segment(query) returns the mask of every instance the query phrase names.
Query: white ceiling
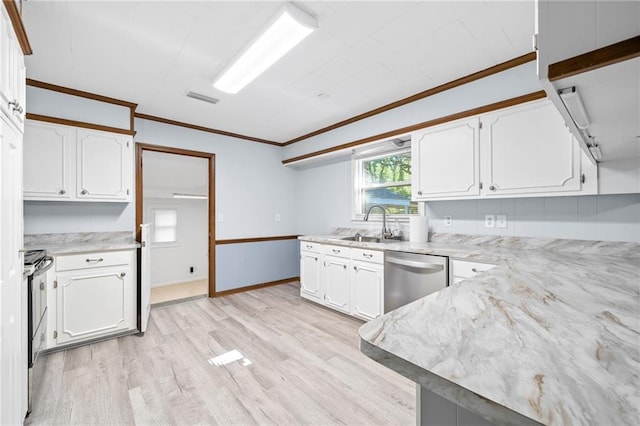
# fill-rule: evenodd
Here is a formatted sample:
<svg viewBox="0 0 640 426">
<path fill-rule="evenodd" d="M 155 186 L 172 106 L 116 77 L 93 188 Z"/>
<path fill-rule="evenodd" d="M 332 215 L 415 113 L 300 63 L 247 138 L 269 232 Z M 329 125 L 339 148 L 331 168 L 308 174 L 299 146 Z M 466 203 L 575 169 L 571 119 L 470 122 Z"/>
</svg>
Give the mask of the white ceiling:
<svg viewBox="0 0 640 426">
<path fill-rule="evenodd" d="M 138 112 L 270 140 L 283 142 L 400 99 L 530 52 L 534 30 L 534 1 L 358 1 L 306 1 L 295 3 L 318 16 L 319 28 L 277 63 L 236 95 L 225 94 L 213 88 L 212 83 L 217 74 L 262 27 L 282 3 L 267 1 L 250 2 L 214 1 L 188 2 L 48 1 L 30 0 L 23 3 L 23 18 L 34 54 L 26 59 L 29 78 L 138 103 Z M 221 99 L 214 105 L 184 97 L 189 90 Z"/>
<path fill-rule="evenodd" d="M 156 198 L 171 198 L 174 193 L 179 193 L 197 195 L 208 195 L 208 159 L 153 151 L 143 151 L 143 172 L 144 194 L 145 198 L 149 197 Z"/>
</svg>

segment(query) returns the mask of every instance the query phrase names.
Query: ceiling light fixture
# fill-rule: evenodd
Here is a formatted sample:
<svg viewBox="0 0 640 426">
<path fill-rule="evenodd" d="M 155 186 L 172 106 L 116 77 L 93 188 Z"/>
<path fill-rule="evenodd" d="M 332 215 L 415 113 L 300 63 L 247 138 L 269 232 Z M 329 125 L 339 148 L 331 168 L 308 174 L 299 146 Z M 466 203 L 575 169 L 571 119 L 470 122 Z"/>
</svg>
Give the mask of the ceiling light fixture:
<svg viewBox="0 0 640 426">
<path fill-rule="evenodd" d="M 205 200 L 209 198 L 205 195 L 191 194 L 179 193 L 173 193 L 173 198 L 180 199 L 201 199 Z"/>
<path fill-rule="evenodd" d="M 223 71 L 213 84 L 216 89 L 232 94 L 236 93 L 248 84 L 294 47 L 318 27 L 317 19 L 290 3 L 285 3 L 272 18 L 266 28 L 260 32 L 256 39 L 245 48 Z"/>
<path fill-rule="evenodd" d="M 575 86 L 559 90 L 558 93 L 565 107 L 576 125 L 580 130 L 584 130 L 588 128 L 590 124 L 584 105 L 579 95 Z"/>
</svg>

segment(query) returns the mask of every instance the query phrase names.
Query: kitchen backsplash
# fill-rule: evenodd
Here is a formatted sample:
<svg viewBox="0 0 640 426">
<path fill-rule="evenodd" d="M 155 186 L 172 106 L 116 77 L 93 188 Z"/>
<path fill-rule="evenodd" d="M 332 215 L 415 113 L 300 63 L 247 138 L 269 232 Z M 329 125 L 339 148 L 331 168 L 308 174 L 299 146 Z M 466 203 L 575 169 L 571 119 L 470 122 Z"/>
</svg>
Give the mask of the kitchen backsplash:
<svg viewBox="0 0 640 426">
<path fill-rule="evenodd" d="M 133 231 L 135 226 L 135 203 L 52 202 L 48 201 L 25 201 L 24 206 L 24 234 L 31 234 L 72 233 L 95 232 Z"/>
</svg>

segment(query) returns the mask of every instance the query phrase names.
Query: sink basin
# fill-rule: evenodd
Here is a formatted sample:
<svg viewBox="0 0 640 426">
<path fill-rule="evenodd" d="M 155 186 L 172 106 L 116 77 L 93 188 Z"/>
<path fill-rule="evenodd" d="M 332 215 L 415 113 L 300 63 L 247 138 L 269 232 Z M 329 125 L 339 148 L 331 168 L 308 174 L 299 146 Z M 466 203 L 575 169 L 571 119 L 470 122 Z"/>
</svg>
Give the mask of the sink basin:
<svg viewBox="0 0 640 426">
<path fill-rule="evenodd" d="M 345 237 L 340 239 L 347 241 L 368 242 L 373 242 L 378 243 L 383 242 L 380 238 L 376 237 L 371 237 L 356 235 L 358 236 Z"/>
</svg>

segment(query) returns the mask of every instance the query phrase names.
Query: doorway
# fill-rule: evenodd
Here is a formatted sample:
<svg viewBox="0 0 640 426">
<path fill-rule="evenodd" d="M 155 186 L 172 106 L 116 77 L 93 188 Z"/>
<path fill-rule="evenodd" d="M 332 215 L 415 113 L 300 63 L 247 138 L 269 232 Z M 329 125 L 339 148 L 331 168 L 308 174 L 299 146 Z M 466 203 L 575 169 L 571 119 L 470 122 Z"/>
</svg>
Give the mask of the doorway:
<svg viewBox="0 0 640 426">
<path fill-rule="evenodd" d="M 137 147 L 136 164 L 136 227 L 140 242 L 140 224 L 146 223 L 150 224 L 150 280 L 152 305 L 197 297 L 215 296 L 215 154 L 139 143 Z"/>
</svg>

